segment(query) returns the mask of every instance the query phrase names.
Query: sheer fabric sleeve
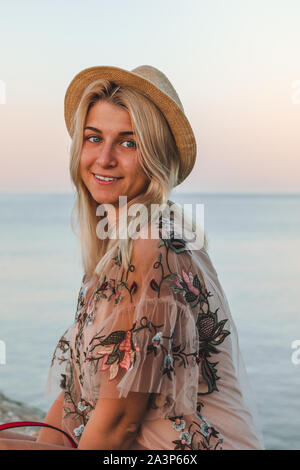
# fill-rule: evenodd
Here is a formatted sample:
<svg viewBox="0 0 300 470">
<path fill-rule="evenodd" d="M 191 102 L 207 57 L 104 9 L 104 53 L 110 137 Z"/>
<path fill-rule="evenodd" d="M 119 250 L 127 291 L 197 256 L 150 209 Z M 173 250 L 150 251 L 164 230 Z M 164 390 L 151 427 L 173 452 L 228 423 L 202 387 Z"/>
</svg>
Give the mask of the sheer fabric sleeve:
<svg viewBox="0 0 300 470">
<path fill-rule="evenodd" d="M 72 352 L 70 346 L 70 336 L 72 331 L 73 325 L 71 325 L 63 334 L 59 340 L 55 349 L 52 356 L 50 364 L 46 381 L 45 391 L 45 395 L 50 397 L 56 398 L 62 390 L 66 388 L 66 382 L 70 381 L 70 377 L 72 373 Z"/>
<path fill-rule="evenodd" d="M 163 247 L 158 247 L 160 240 L 138 240 L 134 241 L 131 263 L 133 268 L 127 281 L 128 286 L 135 285 L 135 294 L 131 297 L 124 295 L 121 302 L 107 310 L 103 322 L 103 302 L 98 304 L 98 316 L 102 318 L 96 322 L 100 327 L 91 335 L 86 353 L 87 375 L 90 379 L 89 388 L 101 397 L 118 398 L 126 397 L 129 392 L 149 393 L 149 405 L 152 409 L 152 418 L 173 416 L 184 413 L 193 413 L 197 405 L 198 368 L 196 359 L 197 355 L 198 334 L 193 312 L 178 300 L 171 286 L 174 281 L 175 257 L 170 253 L 166 261 Z M 173 276 L 170 270 L 172 264 Z"/>
</svg>

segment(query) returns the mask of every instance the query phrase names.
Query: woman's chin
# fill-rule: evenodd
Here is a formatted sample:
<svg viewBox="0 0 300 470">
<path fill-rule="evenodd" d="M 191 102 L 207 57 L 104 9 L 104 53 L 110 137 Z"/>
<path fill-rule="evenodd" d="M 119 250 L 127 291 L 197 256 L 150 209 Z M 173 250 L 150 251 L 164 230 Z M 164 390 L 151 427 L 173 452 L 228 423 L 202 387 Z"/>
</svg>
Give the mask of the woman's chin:
<svg viewBox="0 0 300 470">
<path fill-rule="evenodd" d="M 96 194 L 91 194 L 95 202 L 99 204 L 108 204 L 117 205 L 119 201 L 118 196 L 117 197 L 113 197 L 110 195 L 103 193 L 105 194 L 100 194 L 99 192 Z"/>
<path fill-rule="evenodd" d="M 94 198 L 95 202 L 99 204 L 103 204 L 106 205 L 110 204 L 114 206 L 116 206 L 117 202 L 114 201 L 116 200 L 110 200 L 112 199 L 107 200 L 106 198 L 102 198 L 96 197 L 98 198 Z"/>
</svg>

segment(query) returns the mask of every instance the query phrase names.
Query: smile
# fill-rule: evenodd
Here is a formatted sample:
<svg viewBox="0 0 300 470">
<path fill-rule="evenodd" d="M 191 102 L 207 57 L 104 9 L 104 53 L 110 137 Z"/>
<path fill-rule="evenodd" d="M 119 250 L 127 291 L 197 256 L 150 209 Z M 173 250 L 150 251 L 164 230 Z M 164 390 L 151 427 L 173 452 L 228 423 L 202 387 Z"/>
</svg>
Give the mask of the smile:
<svg viewBox="0 0 300 470">
<path fill-rule="evenodd" d="M 99 175 L 93 174 L 94 178 L 98 184 L 113 184 L 111 183 L 115 182 L 122 178 L 120 177 L 104 177 Z"/>
</svg>

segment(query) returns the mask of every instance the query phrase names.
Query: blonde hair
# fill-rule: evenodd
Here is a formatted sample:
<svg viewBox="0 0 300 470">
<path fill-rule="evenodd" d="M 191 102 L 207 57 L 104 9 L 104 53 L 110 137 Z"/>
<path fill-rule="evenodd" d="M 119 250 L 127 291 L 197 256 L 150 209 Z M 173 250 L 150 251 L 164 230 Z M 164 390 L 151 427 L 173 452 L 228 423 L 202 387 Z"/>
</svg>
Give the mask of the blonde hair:
<svg viewBox="0 0 300 470">
<path fill-rule="evenodd" d="M 136 138 L 138 162 L 149 179 L 149 185 L 144 193 L 127 202 L 127 210 L 134 204 L 140 203 L 146 206 L 149 215 L 150 204 L 171 204 L 168 198 L 173 188 L 177 183 L 180 165 L 180 156 L 170 128 L 164 116 L 157 106 L 146 96 L 141 92 L 130 87 L 117 85 L 109 80 L 97 80 L 90 84 L 85 90 L 72 120 L 71 127 L 72 142 L 70 152 L 70 173 L 72 181 L 76 189 L 76 197 L 72 212 L 72 227 L 75 232 L 75 218 L 78 225 L 78 234 L 81 247 L 81 253 L 84 272 L 89 279 L 96 273 L 99 277 L 112 261 L 112 257 L 117 245 L 119 250 L 118 254 L 123 268 L 127 269 L 130 263 L 133 241 L 131 237 L 123 239 L 114 238 L 99 239 L 96 232 L 99 216 L 96 215 L 96 209 L 101 203 L 94 200 L 82 180 L 80 174 L 80 160 L 83 141 L 83 131 L 89 109 L 98 101 L 103 100 L 127 110 L 130 116 L 132 127 Z M 128 226 L 134 222 L 134 217 L 128 217 Z M 141 223 L 149 223 L 149 218 Z"/>
</svg>

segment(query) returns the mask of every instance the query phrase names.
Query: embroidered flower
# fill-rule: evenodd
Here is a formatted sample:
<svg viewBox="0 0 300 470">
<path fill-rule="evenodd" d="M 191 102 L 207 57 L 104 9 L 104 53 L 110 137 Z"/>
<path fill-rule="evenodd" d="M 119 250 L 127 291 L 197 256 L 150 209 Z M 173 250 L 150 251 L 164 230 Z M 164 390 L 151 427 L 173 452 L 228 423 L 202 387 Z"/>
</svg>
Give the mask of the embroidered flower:
<svg viewBox="0 0 300 470">
<path fill-rule="evenodd" d="M 128 330 L 126 333 L 126 337 L 125 338 L 119 346 L 119 350 L 121 351 L 125 351 L 125 353 L 123 359 L 120 363 L 119 366 L 123 368 L 128 370 L 129 369 L 132 362 L 133 357 L 132 352 L 134 356 L 134 352 L 131 348 L 131 331 Z"/>
<path fill-rule="evenodd" d="M 195 287 L 194 287 L 192 283 L 193 282 L 193 278 L 192 273 L 189 273 L 189 276 L 182 268 L 182 275 L 183 279 L 185 282 L 190 292 L 194 293 L 197 297 L 200 293 L 200 290 Z M 192 278 L 192 281 L 191 280 Z"/>
<path fill-rule="evenodd" d="M 203 422 L 205 423 L 202 423 L 200 427 L 201 429 L 202 434 L 206 437 L 209 435 L 211 429 L 209 424 L 207 422 Z"/>
<path fill-rule="evenodd" d="M 186 424 L 184 420 L 179 418 L 176 418 L 174 423 L 173 424 L 173 429 L 175 429 L 177 431 L 183 431 L 185 427 Z"/>
<path fill-rule="evenodd" d="M 202 434 L 206 437 L 209 435 L 211 429 L 210 425 L 206 422 L 204 423 L 202 423 L 200 427 L 201 429 Z"/>
<path fill-rule="evenodd" d="M 88 406 L 83 406 L 82 402 L 80 401 L 77 406 L 80 411 L 84 411 L 87 407 Z"/>
<path fill-rule="evenodd" d="M 203 422 L 201 425 L 194 420 L 189 426 L 188 431 L 184 431 L 184 427 L 186 423 L 180 417 L 175 419 L 175 423 L 173 424 L 173 428 L 179 431 L 182 430 L 178 440 L 172 441 L 175 445 L 175 450 L 183 450 L 187 447 L 194 450 L 207 449 L 217 449 L 218 447 L 222 450 L 223 439 L 218 439 L 219 432 L 209 425 L 209 424 L 205 419 L 200 413 L 195 413 Z M 201 433 L 203 437 L 200 442 L 197 436 Z M 217 442 L 215 442 L 213 438 L 217 438 Z M 182 426 L 180 424 L 181 421 L 183 421 Z M 174 421 L 174 418 L 170 418 L 170 419 Z"/>
<path fill-rule="evenodd" d="M 110 380 L 113 380 L 116 376 L 120 367 L 124 369 L 129 370 L 134 362 L 135 358 L 135 350 L 132 349 L 131 344 L 131 332 L 129 329 L 126 333 L 122 331 L 112 333 L 105 341 L 106 344 L 101 344 L 96 354 L 103 357 L 101 366 L 99 370 L 102 371 L 109 369 L 110 373 Z M 94 359 L 96 359 L 88 353 L 86 360 L 91 361 Z M 113 343 L 109 343 L 110 337 Z M 122 340 L 120 339 L 125 338 Z"/>
<path fill-rule="evenodd" d="M 77 437 L 81 436 L 82 433 L 84 429 L 84 425 L 83 424 L 78 427 L 73 429 L 74 435 Z"/>
<path fill-rule="evenodd" d="M 182 444 L 188 444 L 188 446 L 191 442 L 191 434 L 190 436 L 189 432 L 185 431 L 181 433 L 180 434 L 179 439 L 180 439 Z"/>
<path fill-rule="evenodd" d="M 162 332 L 158 332 L 152 339 L 152 343 L 154 347 L 160 347 L 161 345 Z"/>
</svg>

